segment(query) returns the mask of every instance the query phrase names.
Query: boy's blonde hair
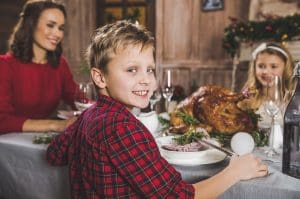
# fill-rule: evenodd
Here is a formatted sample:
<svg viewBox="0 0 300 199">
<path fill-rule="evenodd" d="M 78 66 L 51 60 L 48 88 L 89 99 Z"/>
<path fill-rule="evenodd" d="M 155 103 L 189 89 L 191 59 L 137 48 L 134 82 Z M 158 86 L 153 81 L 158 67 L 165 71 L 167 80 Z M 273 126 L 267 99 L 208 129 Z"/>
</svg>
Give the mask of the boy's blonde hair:
<svg viewBox="0 0 300 199">
<path fill-rule="evenodd" d="M 116 54 L 117 50 L 122 49 L 129 45 L 142 45 L 142 49 L 146 46 L 153 46 L 153 55 L 155 59 L 154 52 L 154 38 L 150 32 L 144 27 L 135 23 L 130 22 L 125 20 L 121 21 L 118 21 L 114 23 L 106 25 L 97 29 L 91 43 L 87 50 L 86 57 L 90 68 L 94 67 L 99 69 L 106 74 L 107 70 L 107 65 L 111 59 L 114 54 Z"/>
<path fill-rule="evenodd" d="M 248 88 L 254 88 L 258 91 L 255 96 L 254 100 L 251 100 L 251 103 L 247 105 L 250 108 L 256 109 L 262 104 L 263 98 L 262 100 L 263 92 L 263 87 L 256 77 L 255 73 L 257 72 L 255 70 L 257 55 L 264 53 L 270 54 L 271 55 L 275 55 L 279 57 L 283 60 L 285 64 L 283 73 L 282 78 L 282 91 L 284 98 L 285 101 L 289 100 L 291 96 L 294 86 L 293 76 L 294 64 L 292 57 L 288 50 L 280 44 L 269 43 L 265 45 L 267 46 L 267 47 L 260 51 L 254 54 L 256 55 L 250 63 L 250 66 L 248 72 L 248 78 L 243 88 L 243 90 L 247 89 Z M 282 50 L 285 54 L 281 53 Z M 281 50 L 276 50 L 278 48 Z"/>
</svg>

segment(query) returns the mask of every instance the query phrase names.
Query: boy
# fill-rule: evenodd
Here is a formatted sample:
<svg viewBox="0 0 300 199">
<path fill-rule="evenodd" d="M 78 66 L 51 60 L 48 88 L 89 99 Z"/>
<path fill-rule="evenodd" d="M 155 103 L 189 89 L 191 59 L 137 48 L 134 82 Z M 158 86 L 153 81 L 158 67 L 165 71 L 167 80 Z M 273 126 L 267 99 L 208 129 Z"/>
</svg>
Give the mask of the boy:
<svg viewBox="0 0 300 199">
<path fill-rule="evenodd" d="M 69 164 L 70 179 L 72 198 L 185 198 L 216 197 L 239 180 L 266 175 L 267 167 L 251 155 L 232 159 L 228 167 L 211 179 L 192 185 L 182 181 L 180 174 L 161 156 L 154 139 L 149 131 L 129 112 L 133 107 L 144 108 L 148 105 L 149 99 L 156 87 L 154 52 L 154 39 L 146 29 L 138 25 L 123 21 L 113 23 L 98 29 L 87 52 L 92 79 L 99 93 L 99 97 L 97 103 L 82 113 L 75 123 L 67 129 L 65 133 L 61 134 L 54 139 L 48 147 L 47 156 L 49 163 L 57 165 Z"/>
</svg>

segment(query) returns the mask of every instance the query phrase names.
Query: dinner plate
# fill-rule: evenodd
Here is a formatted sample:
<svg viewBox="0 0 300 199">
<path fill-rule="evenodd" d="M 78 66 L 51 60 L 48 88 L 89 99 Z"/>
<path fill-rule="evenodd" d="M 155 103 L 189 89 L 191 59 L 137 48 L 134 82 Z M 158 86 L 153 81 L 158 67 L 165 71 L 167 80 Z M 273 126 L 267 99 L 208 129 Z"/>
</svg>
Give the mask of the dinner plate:
<svg viewBox="0 0 300 199">
<path fill-rule="evenodd" d="M 177 165 L 188 166 L 193 166 L 211 164 L 219 162 L 225 159 L 226 155 L 226 154 L 216 149 L 212 148 L 206 149 L 208 150 L 199 151 L 187 152 L 177 151 L 173 151 L 164 149 L 161 147 L 162 145 L 169 144 L 173 143 L 173 140 L 174 136 L 168 136 L 164 137 L 161 137 L 156 139 L 161 155 L 171 164 Z"/>
<path fill-rule="evenodd" d="M 82 112 L 78 111 L 74 111 L 70 110 L 71 111 L 63 110 L 58 110 L 58 112 L 57 117 L 61 119 L 69 119 L 75 116 L 77 116 Z"/>
<path fill-rule="evenodd" d="M 74 102 L 77 109 L 82 111 L 92 106 L 95 102 L 84 103 L 76 102 L 77 101 Z"/>
</svg>

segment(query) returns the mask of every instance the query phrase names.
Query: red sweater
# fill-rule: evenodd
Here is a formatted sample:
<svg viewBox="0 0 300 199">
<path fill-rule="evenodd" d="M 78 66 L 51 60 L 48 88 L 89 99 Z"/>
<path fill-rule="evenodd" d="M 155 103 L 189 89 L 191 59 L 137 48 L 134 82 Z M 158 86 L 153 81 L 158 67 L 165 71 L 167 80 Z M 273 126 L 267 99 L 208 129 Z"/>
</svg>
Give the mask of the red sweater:
<svg viewBox="0 0 300 199">
<path fill-rule="evenodd" d="M 59 66 L 54 69 L 48 64 L 24 63 L 21 62 L 8 53 L 8 54 L 0 56 L 0 133 L 17 132 L 21 132 L 24 121 L 28 119 L 45 119 L 51 115 L 56 109 L 61 99 L 73 107 L 73 101 L 75 94 L 76 84 L 69 69 L 68 65 L 63 57 L 61 58 Z"/>
</svg>

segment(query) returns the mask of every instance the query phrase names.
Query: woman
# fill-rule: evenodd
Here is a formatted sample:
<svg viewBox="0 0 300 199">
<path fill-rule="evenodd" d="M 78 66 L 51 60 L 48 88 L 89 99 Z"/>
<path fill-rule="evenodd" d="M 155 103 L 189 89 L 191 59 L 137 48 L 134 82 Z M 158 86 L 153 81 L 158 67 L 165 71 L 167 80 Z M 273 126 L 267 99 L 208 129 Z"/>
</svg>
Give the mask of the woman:
<svg viewBox="0 0 300 199">
<path fill-rule="evenodd" d="M 67 120 L 55 120 L 47 119 L 56 109 L 61 99 L 63 100 L 74 109 L 74 100 L 76 84 L 74 81 L 66 60 L 61 56 L 62 52 L 61 42 L 64 35 L 64 29 L 66 16 L 66 12 L 63 5 L 54 1 L 40 0 L 36 1 L 28 0 L 24 6 L 17 24 L 14 29 L 9 42 L 9 53 L 0 56 L 0 133 L 17 132 L 25 132 L 62 131 L 76 119 L 74 118 Z"/>
<path fill-rule="evenodd" d="M 267 125 L 270 121 L 270 117 L 266 114 L 262 105 L 266 99 L 266 95 L 267 85 L 270 77 L 276 75 L 281 77 L 282 85 L 282 92 L 285 106 L 290 99 L 294 86 L 293 79 L 292 79 L 294 67 L 293 61 L 291 56 L 287 49 L 286 50 L 283 46 L 270 43 L 262 43 L 253 51 L 252 56 L 252 61 L 248 73 L 248 78 L 242 90 L 244 90 L 249 88 L 257 90 L 256 95 L 249 99 L 243 101 L 240 106 L 244 108 L 250 108 L 256 110 L 263 117 L 259 125 Z"/>
</svg>

